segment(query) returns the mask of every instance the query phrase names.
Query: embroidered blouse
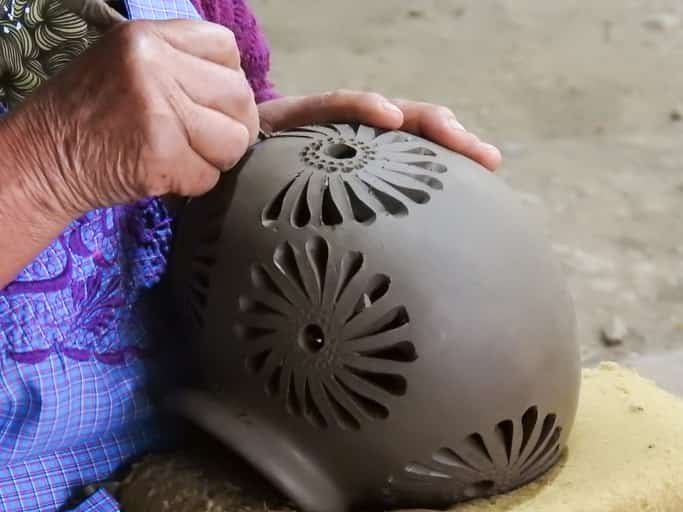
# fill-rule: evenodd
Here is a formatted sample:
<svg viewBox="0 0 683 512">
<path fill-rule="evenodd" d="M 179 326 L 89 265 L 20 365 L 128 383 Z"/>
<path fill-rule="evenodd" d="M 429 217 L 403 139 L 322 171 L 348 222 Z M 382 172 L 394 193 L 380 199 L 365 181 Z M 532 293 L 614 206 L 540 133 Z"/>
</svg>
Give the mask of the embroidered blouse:
<svg viewBox="0 0 683 512">
<path fill-rule="evenodd" d="M 149 382 L 163 383 L 158 374 L 172 380 L 172 371 L 166 371 L 165 347 L 154 346 L 169 341 L 153 296 L 166 267 L 172 232 L 172 219 L 158 198 L 150 198 L 135 204 L 93 211 L 72 223 L 53 243 L 0 292 L 0 510 L 24 512 L 62 510 L 83 486 L 105 479 L 140 453 L 161 447 L 173 440 L 158 425 Z M 99 30 L 61 4 L 61 0 L 0 0 L 0 106 L 10 108 L 100 36 Z M 203 18 L 229 26 L 234 31 L 242 56 L 242 63 L 259 102 L 275 96 L 268 81 L 269 55 L 267 44 L 244 0 L 129 0 L 123 3 L 130 19 Z M 73 510 L 105 512 L 119 510 L 116 502 L 102 489 Z"/>
</svg>

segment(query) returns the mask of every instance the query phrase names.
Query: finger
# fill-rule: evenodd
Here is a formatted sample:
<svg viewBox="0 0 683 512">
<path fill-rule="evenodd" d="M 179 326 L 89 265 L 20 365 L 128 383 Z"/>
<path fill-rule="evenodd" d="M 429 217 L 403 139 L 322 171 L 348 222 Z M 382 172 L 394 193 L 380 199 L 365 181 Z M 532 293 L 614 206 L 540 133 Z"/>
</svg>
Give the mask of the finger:
<svg viewBox="0 0 683 512">
<path fill-rule="evenodd" d="M 169 162 L 169 166 L 172 170 L 170 178 L 170 186 L 159 188 L 184 197 L 194 197 L 204 194 L 215 187 L 220 177 L 221 171 L 231 169 L 242 157 L 249 146 L 249 134 L 243 125 L 218 112 L 199 105 L 195 105 L 187 109 L 187 115 L 181 116 L 188 139 L 188 146 L 176 149 Z"/>
<path fill-rule="evenodd" d="M 450 109 L 425 103 L 400 100 L 394 100 L 395 104 L 401 108 L 404 113 L 405 121 L 402 129 L 409 132 L 426 138 L 464 155 L 476 161 L 488 169 L 493 171 L 501 164 L 501 155 L 499 150 L 490 144 L 483 142 L 475 135 L 467 131 L 458 121 Z"/>
<path fill-rule="evenodd" d="M 150 23 L 156 34 L 177 50 L 214 63 L 223 66 L 238 70 L 241 65 L 240 53 L 233 33 L 227 28 L 220 25 L 204 21 L 181 19 L 174 19 Z"/>
<path fill-rule="evenodd" d="M 502 156 L 500 150 L 493 145 L 485 142 L 481 142 L 465 155 L 468 156 L 482 165 L 491 171 L 496 171 L 499 167 L 502 161 Z"/>
<path fill-rule="evenodd" d="M 231 169 L 245 154 L 250 144 L 250 137 L 249 133 L 243 124 L 218 112 L 196 104 L 189 112 L 189 118 L 184 119 L 190 145 L 195 152 L 216 168 L 223 171 Z"/>
<path fill-rule="evenodd" d="M 373 93 L 349 91 L 336 91 L 330 93 L 301 97 L 285 97 L 263 103 L 259 106 L 262 127 L 270 131 L 277 131 L 311 124 L 356 122 L 367 124 L 386 129 L 398 129 L 403 123 L 403 113 L 394 105 L 380 95 Z"/>
<path fill-rule="evenodd" d="M 160 167 L 163 172 L 157 172 L 149 177 L 150 182 L 144 194 L 150 196 L 160 196 L 170 194 L 174 194 L 184 197 L 201 195 L 212 189 L 216 184 L 220 176 L 219 169 L 205 159 L 189 145 L 189 143 L 180 145 L 175 143 L 163 153 L 164 157 Z M 159 140 L 160 147 L 168 145 L 166 140 Z"/>
<path fill-rule="evenodd" d="M 199 105 L 219 112 L 243 124 L 249 132 L 249 138 L 252 143 L 257 140 L 259 129 L 259 115 L 252 88 L 242 70 L 236 71 L 174 50 L 169 58 L 174 58 L 178 65 L 172 72 L 176 82 L 190 100 Z"/>
<path fill-rule="evenodd" d="M 217 167 L 203 159 L 196 151 L 189 150 L 184 152 L 182 157 L 174 162 L 174 173 L 172 185 L 170 192 L 183 197 L 196 197 L 206 193 L 215 187 L 219 179 L 221 174 Z"/>
</svg>

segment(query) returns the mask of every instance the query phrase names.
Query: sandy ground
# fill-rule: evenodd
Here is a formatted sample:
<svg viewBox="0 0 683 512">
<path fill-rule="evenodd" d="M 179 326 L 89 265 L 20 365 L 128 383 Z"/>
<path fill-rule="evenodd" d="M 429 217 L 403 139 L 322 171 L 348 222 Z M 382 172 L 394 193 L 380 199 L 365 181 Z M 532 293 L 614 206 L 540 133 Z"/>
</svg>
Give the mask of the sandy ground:
<svg viewBox="0 0 683 512">
<path fill-rule="evenodd" d="M 273 77 L 282 93 L 299 94 L 343 87 L 376 90 L 388 95 L 440 102 L 453 108 L 465 126 L 500 146 L 506 159 L 500 175 L 525 196 L 530 206 L 546 217 L 549 232 L 558 256 L 564 263 L 577 308 L 584 361 L 588 364 L 603 359 L 621 360 L 635 353 L 649 353 L 683 347 L 683 84 L 683 4 L 676 0 L 601 0 L 594 2 L 571 0 L 405 0 L 251 0 L 273 47 Z M 601 340 L 602 329 L 622 331 L 613 347 Z"/>
</svg>

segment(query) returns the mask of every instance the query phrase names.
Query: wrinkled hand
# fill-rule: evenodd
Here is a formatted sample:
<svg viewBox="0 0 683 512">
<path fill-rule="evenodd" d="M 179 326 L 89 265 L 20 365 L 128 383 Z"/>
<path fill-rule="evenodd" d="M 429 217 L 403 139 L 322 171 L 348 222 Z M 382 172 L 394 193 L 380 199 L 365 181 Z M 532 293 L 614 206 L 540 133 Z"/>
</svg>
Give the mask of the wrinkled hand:
<svg viewBox="0 0 683 512">
<path fill-rule="evenodd" d="M 225 28 L 206 22 L 183 20 L 158 22 L 134 22 L 119 25 L 65 69 L 63 73 L 40 89 L 8 118 L 7 125 L 23 139 L 29 166 L 24 172 L 38 174 L 27 181 L 42 189 L 32 194 L 75 216 L 95 208 L 134 201 L 144 197 L 171 194 L 194 196 L 212 189 L 219 177 L 219 169 L 231 168 L 257 138 L 259 127 L 258 113 L 252 91 L 240 66 L 240 56 L 233 34 Z"/>
<path fill-rule="evenodd" d="M 451 110 L 445 107 L 426 103 L 402 100 L 388 100 L 378 94 L 343 90 L 319 95 L 300 97 L 286 97 L 266 102 L 259 106 L 261 126 L 264 131 L 275 131 L 310 124 L 330 122 L 358 122 L 388 129 L 399 129 L 424 137 L 469 157 L 493 171 L 500 165 L 501 159 L 500 151 L 492 145 L 480 141 L 478 137 L 464 129 Z"/>
</svg>

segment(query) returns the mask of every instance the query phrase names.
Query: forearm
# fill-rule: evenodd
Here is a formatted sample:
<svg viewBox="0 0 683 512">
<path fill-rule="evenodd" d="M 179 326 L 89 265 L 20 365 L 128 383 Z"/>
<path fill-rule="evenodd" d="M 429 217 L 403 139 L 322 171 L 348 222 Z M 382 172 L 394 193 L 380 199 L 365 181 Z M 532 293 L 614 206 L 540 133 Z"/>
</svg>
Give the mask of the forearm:
<svg viewBox="0 0 683 512">
<path fill-rule="evenodd" d="M 0 161 L 0 289 L 2 289 L 45 248 L 58 237 L 71 220 L 70 216 L 61 211 L 52 197 L 52 192 L 47 181 L 40 178 L 50 171 L 49 156 L 41 153 L 40 146 L 35 139 L 35 134 L 40 132 L 40 128 L 32 125 L 29 116 L 19 114 L 0 119 L 0 142 L 2 146 L 2 157 Z"/>
</svg>

